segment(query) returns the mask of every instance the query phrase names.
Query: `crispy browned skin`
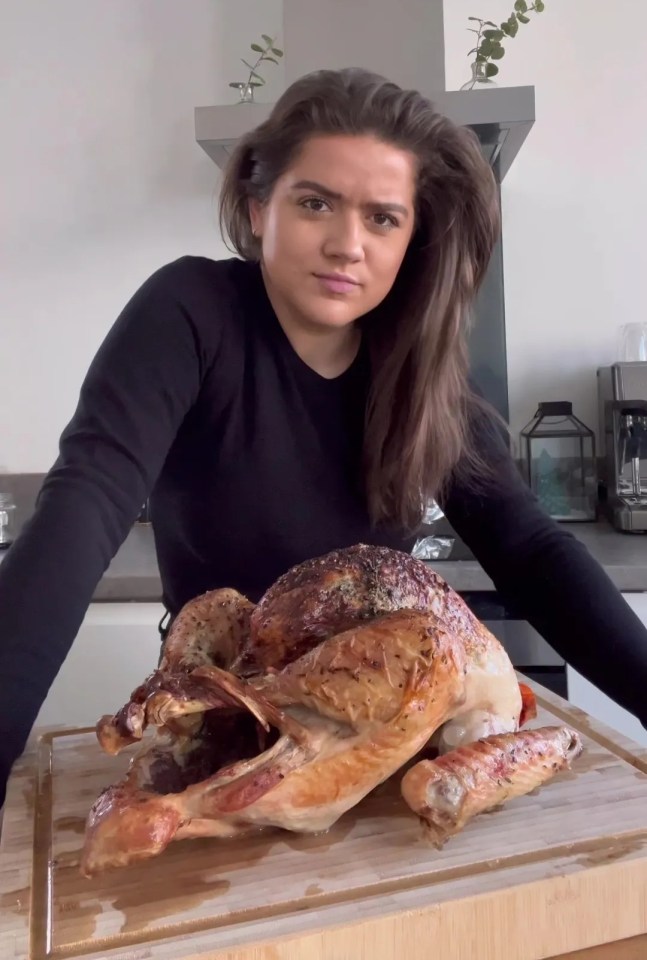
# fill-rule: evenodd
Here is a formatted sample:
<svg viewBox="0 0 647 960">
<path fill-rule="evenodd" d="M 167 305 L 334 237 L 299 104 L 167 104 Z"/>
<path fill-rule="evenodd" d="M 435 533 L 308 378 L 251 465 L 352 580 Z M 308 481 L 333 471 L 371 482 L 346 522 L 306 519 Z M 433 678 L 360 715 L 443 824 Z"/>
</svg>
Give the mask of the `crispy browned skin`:
<svg viewBox="0 0 647 960">
<path fill-rule="evenodd" d="M 515 730 L 522 702 L 514 672 L 497 640 L 485 631 L 466 638 L 447 628 L 434 612 L 396 611 L 364 623 L 327 640 L 280 671 L 246 681 L 216 667 L 202 666 L 186 677 L 189 694 L 198 691 L 200 700 L 185 694 L 163 698 L 159 720 L 167 732 L 169 716 L 183 720 L 196 714 L 209 719 L 210 729 L 192 729 L 152 751 L 147 747 L 132 765 L 128 777 L 100 797 L 89 818 L 82 868 L 87 875 L 143 856 L 154 855 L 175 836 L 229 836 L 253 825 L 308 832 L 324 830 L 418 753 L 433 732 L 456 716 L 467 716 L 498 701 L 509 712 L 497 719 Z M 218 751 L 219 709 L 200 713 L 209 702 L 221 703 L 220 714 L 228 717 L 239 706 L 248 724 L 247 740 L 233 751 L 241 760 L 228 765 Z M 270 725 L 280 735 L 263 754 L 251 749 L 259 729 L 270 735 Z M 161 832 L 151 835 L 155 796 L 159 790 Z M 137 807 L 141 807 L 141 833 L 136 832 Z M 129 826 L 120 840 L 123 822 Z"/>
<path fill-rule="evenodd" d="M 434 612 L 451 628 L 467 636 L 478 636 L 485 629 L 456 592 L 426 565 L 401 551 L 361 544 L 345 550 L 334 551 L 294 567 L 269 588 L 256 607 L 233 589 L 213 590 L 187 603 L 173 624 L 166 642 L 164 655 L 158 668 L 132 693 L 128 702 L 113 715 L 102 716 L 97 726 L 98 742 L 111 755 L 140 740 L 150 720 L 150 700 L 154 698 L 153 710 L 159 723 L 158 706 L 170 696 L 181 700 L 182 677 L 193 668 L 203 665 L 217 665 L 241 676 L 252 677 L 272 668 L 279 669 L 330 637 L 389 611 L 408 609 Z M 200 694 L 186 692 L 185 698 L 193 700 L 193 712 L 217 705 L 212 701 L 199 706 Z"/>
<path fill-rule="evenodd" d="M 186 674 L 197 667 L 207 664 L 228 668 L 248 637 L 250 626 L 250 618 L 254 605 L 244 596 L 232 589 L 220 589 L 203 594 L 185 605 L 176 618 L 169 632 L 159 666 L 141 685 L 132 692 L 129 700 L 116 714 L 102 716 L 97 725 L 97 736 L 102 747 L 108 754 L 117 754 L 125 747 L 140 740 L 150 720 L 148 704 L 151 698 L 159 693 L 157 704 L 164 695 L 180 696 L 192 686 L 186 679 Z M 215 706 L 215 701 L 204 702 L 202 710 Z M 197 699 L 199 692 L 193 690 L 193 699 Z"/>
<path fill-rule="evenodd" d="M 86 875 L 142 857 L 156 854 L 187 825 L 202 823 L 202 835 L 225 836 L 252 825 L 302 831 L 322 831 L 419 751 L 432 731 L 445 721 L 463 698 L 465 686 L 464 647 L 457 638 L 443 629 L 434 613 L 403 612 L 391 614 L 336 636 L 277 674 L 267 676 L 253 685 L 215 667 L 203 667 L 192 672 L 190 680 L 211 687 L 214 694 L 252 713 L 261 726 L 272 724 L 281 736 L 266 752 L 221 767 L 205 778 L 202 766 L 196 781 L 192 768 L 197 760 L 203 764 L 205 732 L 152 749 L 147 746 L 130 768 L 126 780 L 104 792 L 93 807 L 88 821 L 82 867 Z M 176 793 L 155 794 L 163 774 L 162 787 L 179 787 Z M 154 828 L 156 799 L 160 810 L 160 831 Z M 141 807 L 141 832 L 136 828 Z M 217 711 L 209 711 L 217 726 Z"/>
<path fill-rule="evenodd" d="M 248 675 L 270 666 L 281 667 L 323 641 L 361 622 L 392 611 L 405 609 L 434 612 L 439 616 L 473 625 L 475 618 L 465 603 L 440 576 L 409 554 L 386 548 L 360 544 L 348 549 L 335 551 L 300 564 L 279 578 L 261 599 L 251 615 L 249 642 L 232 668 L 237 674 Z"/>
<path fill-rule="evenodd" d="M 254 604 L 234 589 L 220 589 L 205 593 L 184 606 L 173 623 L 166 640 L 160 666 L 161 671 L 189 670 L 204 665 L 214 665 L 228 669 L 248 637 Z"/>
<path fill-rule="evenodd" d="M 402 778 L 401 789 L 405 801 L 420 817 L 432 842 L 439 848 L 452 835 L 460 831 L 475 816 L 532 791 L 566 768 L 582 752 L 582 743 L 577 732 L 563 726 L 549 726 L 488 737 L 443 755 L 434 761 L 423 760 L 410 769 Z"/>
<path fill-rule="evenodd" d="M 172 840 L 194 837 L 234 837 L 250 831 L 254 825 L 236 815 L 236 807 L 252 801 L 274 785 L 302 760 L 303 747 L 285 738 L 280 744 L 280 748 L 263 752 L 258 760 L 254 760 L 265 745 L 253 727 L 242 728 L 237 716 L 232 724 L 231 717 L 219 717 L 218 731 L 210 729 L 208 722 L 192 737 L 160 740 L 141 748 L 123 780 L 105 789 L 94 803 L 88 816 L 80 869 L 83 876 L 90 877 L 109 868 L 122 867 L 160 854 Z M 215 815 L 218 800 L 225 809 L 232 792 L 237 799 L 227 817 Z M 228 771 L 237 770 L 235 778 Z"/>
<path fill-rule="evenodd" d="M 164 659 L 118 715 L 101 719 L 97 731 L 101 745 L 110 753 L 139 738 L 147 724 L 155 726 L 152 742 L 139 749 L 124 780 L 107 789 L 95 802 L 88 819 L 82 866 L 86 875 L 158 854 L 173 838 L 237 836 L 252 829 L 277 827 L 302 832 L 325 830 L 372 789 L 418 757 L 424 747 L 465 759 L 459 748 L 483 738 L 518 732 L 521 717 L 534 714 L 531 692 L 522 692 L 505 649 L 442 579 L 405 553 L 361 546 L 302 565 L 276 583 L 255 610 L 234 591 L 213 591 L 182 612 L 175 622 Z M 493 768 L 483 759 L 456 819 L 456 830 L 484 804 L 502 802 L 487 779 Z M 429 769 L 419 762 L 405 780 L 415 808 L 420 805 L 420 783 L 431 784 Z"/>
</svg>

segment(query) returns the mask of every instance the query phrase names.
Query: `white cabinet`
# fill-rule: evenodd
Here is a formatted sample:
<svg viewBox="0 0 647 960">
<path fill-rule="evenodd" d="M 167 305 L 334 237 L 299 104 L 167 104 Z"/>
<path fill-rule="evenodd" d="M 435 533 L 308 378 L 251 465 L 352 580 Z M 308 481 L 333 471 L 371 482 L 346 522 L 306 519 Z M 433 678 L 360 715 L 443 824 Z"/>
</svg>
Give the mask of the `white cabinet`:
<svg viewBox="0 0 647 960">
<path fill-rule="evenodd" d="M 123 603 L 98 602 L 91 604 L 73 645 L 39 713 L 35 726 L 70 725 L 93 726 L 103 713 L 113 713 L 127 701 L 131 692 L 157 665 L 160 649 L 159 622 L 164 613 L 162 604 L 137 602 Z"/>
<path fill-rule="evenodd" d="M 569 701 L 615 730 L 642 745 L 647 747 L 647 731 L 635 717 L 620 707 L 596 687 L 569 666 L 567 666 L 568 697 Z M 643 622 L 647 625 L 647 593 L 628 593 L 623 595 L 625 600 L 634 610 Z M 627 677 L 627 683 L 633 682 L 631 677 Z"/>
</svg>

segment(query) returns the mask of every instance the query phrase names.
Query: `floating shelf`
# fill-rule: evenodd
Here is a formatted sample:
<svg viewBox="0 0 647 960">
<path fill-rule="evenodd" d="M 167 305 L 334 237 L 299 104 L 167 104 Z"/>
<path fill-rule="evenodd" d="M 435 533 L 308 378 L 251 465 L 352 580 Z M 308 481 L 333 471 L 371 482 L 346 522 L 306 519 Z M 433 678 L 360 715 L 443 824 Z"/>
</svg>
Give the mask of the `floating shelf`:
<svg viewBox="0 0 647 960">
<path fill-rule="evenodd" d="M 533 86 L 492 88 L 484 90 L 440 92 L 430 97 L 440 112 L 461 126 L 469 126 L 477 133 L 485 155 L 502 182 L 535 121 L 535 92 Z M 224 168 L 237 141 L 247 132 L 267 119 L 273 107 L 272 103 L 236 103 L 195 108 L 195 130 L 197 142 L 220 168 Z"/>
</svg>

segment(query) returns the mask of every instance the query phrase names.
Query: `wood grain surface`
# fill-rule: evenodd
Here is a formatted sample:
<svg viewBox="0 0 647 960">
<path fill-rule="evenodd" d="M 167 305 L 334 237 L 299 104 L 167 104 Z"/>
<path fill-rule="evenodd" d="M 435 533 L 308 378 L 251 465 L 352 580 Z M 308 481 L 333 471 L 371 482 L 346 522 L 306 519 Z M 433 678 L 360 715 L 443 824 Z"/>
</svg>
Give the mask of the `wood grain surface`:
<svg viewBox="0 0 647 960">
<path fill-rule="evenodd" d="M 124 771 L 130 754 L 111 759 L 100 751 L 93 730 L 66 730 L 44 733 L 16 765 L 9 786 L 0 851 L 0 957 L 9 960 L 79 957 L 85 960 L 185 960 L 210 957 L 216 960 L 428 960 L 431 955 L 442 960 L 608 960 L 645 960 L 647 927 L 647 752 L 606 728 L 532 682 L 541 707 L 533 726 L 565 721 L 582 733 L 585 751 L 572 768 L 535 793 L 475 820 L 440 851 L 427 845 L 416 819 L 400 798 L 398 776 L 378 789 L 323 836 L 302 836 L 274 830 L 241 840 L 191 840 L 173 843 L 163 855 L 144 863 L 86 881 L 78 870 L 86 813 L 98 793 Z M 596 953 L 589 948 L 610 942 L 617 953 Z"/>
</svg>

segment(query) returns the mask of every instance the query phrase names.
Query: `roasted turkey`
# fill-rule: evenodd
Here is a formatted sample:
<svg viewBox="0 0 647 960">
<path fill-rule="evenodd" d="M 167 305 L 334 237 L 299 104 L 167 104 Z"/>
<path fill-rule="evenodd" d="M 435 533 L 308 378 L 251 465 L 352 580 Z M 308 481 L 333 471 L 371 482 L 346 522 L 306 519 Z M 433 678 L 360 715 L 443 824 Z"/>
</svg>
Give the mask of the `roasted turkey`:
<svg viewBox="0 0 647 960">
<path fill-rule="evenodd" d="M 421 819 L 431 840 L 439 847 L 477 814 L 534 789 L 571 763 L 583 748 L 577 734 L 565 727 L 520 730 L 535 713 L 532 694 L 520 684 L 504 648 L 442 579 L 407 553 L 361 545 L 300 564 L 278 580 L 255 606 L 234 590 L 215 590 L 187 603 L 171 627 L 160 664 L 116 715 L 101 718 L 97 726 L 98 742 L 110 754 L 143 739 L 123 781 L 106 788 L 93 804 L 87 821 L 81 871 L 87 876 L 157 855 L 173 840 L 192 837 L 233 837 L 265 827 L 302 832 L 324 831 L 377 786 L 406 767 L 401 789 L 404 800 Z"/>
</svg>

